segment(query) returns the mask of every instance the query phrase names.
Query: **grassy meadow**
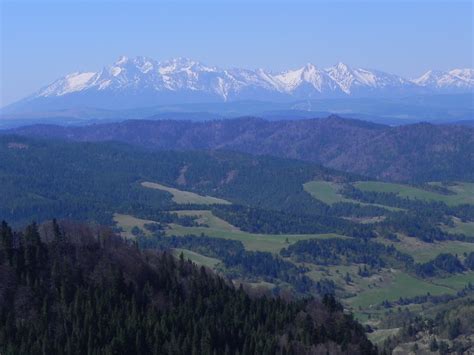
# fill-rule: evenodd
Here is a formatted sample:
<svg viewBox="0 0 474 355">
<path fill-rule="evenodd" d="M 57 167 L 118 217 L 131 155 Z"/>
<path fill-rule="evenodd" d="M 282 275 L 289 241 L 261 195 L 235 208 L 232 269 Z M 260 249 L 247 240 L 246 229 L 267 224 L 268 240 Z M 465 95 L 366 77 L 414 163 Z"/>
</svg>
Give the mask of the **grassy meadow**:
<svg viewBox="0 0 474 355">
<path fill-rule="evenodd" d="M 428 201 L 438 201 L 443 202 L 449 205 L 468 204 L 474 204 L 474 183 L 459 182 L 454 185 L 448 187 L 449 190 L 453 192 L 453 194 L 442 194 L 437 192 L 426 190 L 420 188 L 407 185 L 374 181 L 362 181 L 354 183 L 355 187 L 363 191 L 388 192 L 395 193 L 401 197 L 413 199 L 418 199 Z"/>
<path fill-rule="evenodd" d="M 199 204 L 203 205 L 222 204 L 230 204 L 230 202 L 226 200 L 214 197 L 208 196 L 203 196 L 192 192 L 180 190 L 175 188 L 165 186 L 157 183 L 151 182 L 142 182 L 141 185 L 146 188 L 156 189 L 168 192 L 172 194 L 172 200 L 178 204 Z"/>
</svg>

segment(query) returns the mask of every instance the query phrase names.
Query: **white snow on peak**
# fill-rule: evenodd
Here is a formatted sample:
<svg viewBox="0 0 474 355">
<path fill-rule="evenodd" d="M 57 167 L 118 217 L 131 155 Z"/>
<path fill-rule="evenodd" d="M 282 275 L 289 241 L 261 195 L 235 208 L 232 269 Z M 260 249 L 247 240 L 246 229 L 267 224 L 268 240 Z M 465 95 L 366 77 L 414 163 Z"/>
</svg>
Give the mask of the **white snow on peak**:
<svg viewBox="0 0 474 355">
<path fill-rule="evenodd" d="M 341 90 L 347 94 L 351 94 L 351 88 L 353 83 L 356 79 L 352 70 L 348 66 L 343 63 L 339 62 L 338 64 L 330 68 L 326 69 L 327 73 L 332 80 L 337 83 Z"/>
<path fill-rule="evenodd" d="M 452 69 L 452 70 L 443 72 L 438 70 L 430 70 L 428 71 L 418 78 L 412 80 L 412 82 L 419 86 L 428 87 L 432 87 L 440 89 L 444 88 L 465 89 L 470 89 L 474 88 L 474 69 Z"/>
<path fill-rule="evenodd" d="M 463 83 L 468 86 L 474 86 L 474 69 L 470 69 L 464 68 L 466 69 L 455 69 L 451 70 L 448 72 L 450 76 L 459 80 Z"/>
<path fill-rule="evenodd" d="M 153 63 L 149 62 L 151 61 L 146 61 L 140 68 L 143 73 L 147 73 L 153 69 L 154 67 Z"/>
<path fill-rule="evenodd" d="M 270 95 L 274 93 L 289 95 L 296 97 L 320 97 L 317 95 L 363 95 L 381 90 L 398 90 L 418 88 L 433 90 L 455 89 L 470 90 L 474 89 L 474 69 L 454 69 L 446 72 L 430 71 L 413 80 L 406 80 L 399 76 L 375 70 L 351 67 L 341 62 L 329 68 L 321 69 L 310 63 L 296 69 L 275 73 L 262 69 L 252 70 L 236 68 L 224 69 L 206 65 L 194 60 L 182 57 L 160 62 L 148 57 L 138 57 L 130 58 L 122 55 L 115 63 L 98 72 L 78 72 L 67 75 L 36 93 L 33 97 L 41 97 L 60 96 L 86 90 L 91 92 L 110 90 L 117 92 L 127 92 L 133 90 L 162 92 L 166 91 L 181 92 L 193 91 L 220 97 L 225 101 L 256 93 Z"/>
<path fill-rule="evenodd" d="M 364 69 L 358 69 L 354 71 L 353 72 L 354 77 L 355 75 L 357 81 L 368 86 L 375 87 L 377 86 L 377 75 L 372 72 L 368 70 Z"/>
<path fill-rule="evenodd" d="M 93 72 L 77 72 L 68 75 L 63 78 L 56 81 L 52 84 L 39 92 L 37 96 L 47 97 L 52 96 L 61 96 L 66 94 L 75 92 L 80 91 L 88 86 L 93 80 L 92 80 L 97 73 Z"/>
<path fill-rule="evenodd" d="M 342 91 L 347 94 L 351 94 L 355 88 L 365 88 L 370 90 L 379 89 L 383 89 L 389 87 L 398 87 L 401 85 L 406 85 L 410 83 L 399 76 L 378 71 L 361 68 L 353 68 L 343 63 L 338 63 L 337 65 L 326 69 L 326 71 L 331 78 L 338 84 Z"/>
<path fill-rule="evenodd" d="M 116 62 L 115 61 L 115 65 L 119 65 L 117 66 L 124 64 L 128 62 L 128 57 L 126 56 L 120 56 Z"/>
<path fill-rule="evenodd" d="M 412 80 L 412 82 L 418 85 L 422 86 L 426 86 L 435 83 L 437 79 L 436 78 L 442 75 L 442 72 L 438 71 L 429 70 L 419 77 Z"/>
<path fill-rule="evenodd" d="M 320 70 L 314 65 L 308 62 L 305 66 L 298 69 L 283 72 L 272 77 L 277 84 L 280 91 L 291 92 L 295 90 L 300 86 L 304 84 L 311 86 L 319 92 L 322 92 L 325 86 L 329 84 L 327 76 L 325 72 Z"/>
<path fill-rule="evenodd" d="M 113 76 L 117 76 L 122 72 L 122 68 L 118 66 L 116 66 L 111 68 L 111 73 Z"/>
<path fill-rule="evenodd" d="M 301 84 L 302 80 L 302 76 L 304 69 L 304 68 L 294 70 L 290 70 L 274 76 L 274 77 L 280 84 L 280 88 L 286 91 L 291 91 L 299 85 Z"/>
</svg>

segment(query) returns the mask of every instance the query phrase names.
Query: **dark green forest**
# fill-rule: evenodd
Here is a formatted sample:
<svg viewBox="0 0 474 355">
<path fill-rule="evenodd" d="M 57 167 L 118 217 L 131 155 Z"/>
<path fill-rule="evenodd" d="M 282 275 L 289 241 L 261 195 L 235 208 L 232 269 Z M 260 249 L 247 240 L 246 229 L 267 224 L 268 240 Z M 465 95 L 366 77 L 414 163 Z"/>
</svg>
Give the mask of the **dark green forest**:
<svg viewBox="0 0 474 355">
<path fill-rule="evenodd" d="M 0 228 L 0 348 L 1 354 L 48 354 L 52 353 L 75 354 L 257 354 L 301 354 L 318 352 L 361 354 L 375 354 L 376 350 L 366 337 L 364 328 L 341 310 L 342 306 L 329 294 L 319 300 L 311 299 L 288 301 L 278 298 L 252 297 L 222 278 L 181 258 L 177 260 L 168 253 L 155 251 L 141 252 L 135 244 L 127 243 L 107 229 L 68 223 L 60 225 L 55 220 L 40 227 L 33 223 L 22 230 L 14 231 L 3 221 Z"/>
<path fill-rule="evenodd" d="M 213 213 L 245 231 L 260 233 L 337 233 L 355 237 L 370 238 L 376 234 L 388 236 L 398 231 L 429 242 L 448 239 L 469 240 L 467 236 L 448 233 L 439 228 L 439 224 L 452 224 L 451 215 L 466 221 L 474 220 L 473 205 L 448 206 L 440 202 L 432 203 L 404 199 L 389 193 L 363 192 L 348 184 L 363 177 L 339 172 L 306 162 L 264 156 L 258 157 L 227 151 L 199 152 L 150 151 L 118 143 L 78 143 L 40 140 L 14 136 L 0 136 L 0 193 L 3 198 L 0 207 L 0 217 L 10 221 L 14 226 L 21 226 L 34 220 L 38 222 L 54 218 L 92 221 L 111 226 L 113 213 L 121 213 L 165 223 L 170 223 L 169 210 L 203 208 L 198 205 L 176 205 L 168 192 L 142 188 L 140 181 L 155 181 L 175 187 L 182 168 L 186 168 L 186 178 L 178 188 L 227 199 L 232 202 L 233 206 L 214 206 Z M 362 202 L 381 204 L 404 209 L 400 211 L 391 211 L 377 206 L 352 203 L 339 203 L 328 205 L 310 196 L 303 188 L 304 183 L 314 179 L 325 179 L 345 183 L 344 195 Z M 387 217 L 382 221 L 370 226 L 349 221 L 346 216 L 356 217 L 379 216 Z"/>
</svg>

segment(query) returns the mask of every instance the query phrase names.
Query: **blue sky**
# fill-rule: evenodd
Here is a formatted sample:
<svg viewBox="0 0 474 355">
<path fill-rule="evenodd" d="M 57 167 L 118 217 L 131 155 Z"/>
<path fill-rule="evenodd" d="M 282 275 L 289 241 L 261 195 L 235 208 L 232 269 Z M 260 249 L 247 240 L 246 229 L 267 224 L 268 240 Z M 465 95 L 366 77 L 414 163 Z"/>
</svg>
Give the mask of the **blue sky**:
<svg viewBox="0 0 474 355">
<path fill-rule="evenodd" d="M 85 70 L 96 70 L 115 61 L 122 54 L 129 56 L 144 55 L 160 60 L 178 56 L 190 57 L 211 65 L 227 67 L 267 68 L 275 71 L 298 67 L 310 61 L 321 68 L 342 61 L 350 65 L 379 69 L 408 77 L 417 76 L 431 68 L 444 70 L 456 67 L 473 67 L 473 1 L 467 1 L 334 1 L 272 1 L 268 0 L 240 1 L 181 1 L 52 1 L 0 0 L 1 4 L 1 98 L 0 107 L 23 97 L 69 72 Z"/>
</svg>

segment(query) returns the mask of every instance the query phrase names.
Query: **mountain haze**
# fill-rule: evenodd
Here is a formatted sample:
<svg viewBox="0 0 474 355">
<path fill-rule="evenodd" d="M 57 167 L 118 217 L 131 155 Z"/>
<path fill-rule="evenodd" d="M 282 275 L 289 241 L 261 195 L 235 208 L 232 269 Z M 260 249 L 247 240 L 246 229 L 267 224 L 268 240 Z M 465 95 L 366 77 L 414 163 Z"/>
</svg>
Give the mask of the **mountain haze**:
<svg viewBox="0 0 474 355">
<path fill-rule="evenodd" d="M 29 111 L 89 107 L 115 109 L 143 107 L 161 104 L 224 102 L 247 100 L 261 100 L 275 102 L 329 98 L 396 97 L 440 93 L 459 93 L 472 92 L 474 85 L 473 69 L 456 69 L 446 72 L 429 71 L 419 78 L 412 80 L 380 71 L 361 68 L 353 68 L 343 63 L 339 63 L 333 67 L 322 69 L 310 63 L 300 68 L 274 73 L 263 69 L 251 70 L 238 68 L 226 69 L 206 65 L 188 58 L 178 58 L 166 61 L 158 61 L 145 57 L 128 58 L 123 56 L 114 63 L 97 72 L 79 72 L 71 73 L 57 80 L 24 99 L 7 107 L 2 111 L 9 113 L 20 111 Z"/>
</svg>

